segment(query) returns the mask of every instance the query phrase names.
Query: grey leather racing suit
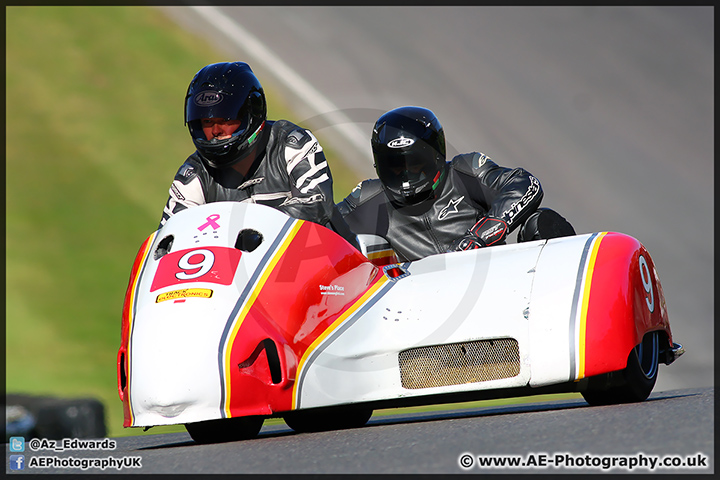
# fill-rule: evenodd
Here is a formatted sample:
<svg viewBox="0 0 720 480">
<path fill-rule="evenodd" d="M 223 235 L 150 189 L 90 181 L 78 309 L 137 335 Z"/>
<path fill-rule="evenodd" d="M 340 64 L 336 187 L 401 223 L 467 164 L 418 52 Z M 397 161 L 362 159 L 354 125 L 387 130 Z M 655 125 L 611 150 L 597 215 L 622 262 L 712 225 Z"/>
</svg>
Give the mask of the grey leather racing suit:
<svg viewBox="0 0 720 480">
<path fill-rule="evenodd" d="M 197 152 L 193 153 L 178 170 L 169 189 L 169 196 L 160 221 L 160 227 L 174 214 L 184 209 L 202 204 L 220 201 L 233 201 L 257 203 L 275 208 L 294 218 L 315 222 L 337 232 L 357 248 L 356 238 L 350 231 L 334 203 L 331 173 L 321 146 L 311 132 L 285 120 L 267 121 L 263 130 L 266 140 L 265 150 L 258 157 L 246 177 L 232 168 L 215 169 L 206 165 Z"/>
<path fill-rule="evenodd" d="M 431 198 L 415 205 L 401 206 L 390 201 L 379 179 L 372 179 L 361 182 L 338 206 L 348 225 L 357 234 L 373 234 L 381 236 L 388 240 L 401 261 L 413 261 L 427 256 L 447 252 L 453 241 L 461 237 L 482 217 L 498 218 L 506 222 L 508 233 L 522 224 L 537 210 L 544 195 L 539 180 L 522 168 L 511 169 L 499 166 L 484 154 L 475 152 L 459 155 L 446 164 L 446 178 L 440 190 L 435 192 Z"/>
</svg>

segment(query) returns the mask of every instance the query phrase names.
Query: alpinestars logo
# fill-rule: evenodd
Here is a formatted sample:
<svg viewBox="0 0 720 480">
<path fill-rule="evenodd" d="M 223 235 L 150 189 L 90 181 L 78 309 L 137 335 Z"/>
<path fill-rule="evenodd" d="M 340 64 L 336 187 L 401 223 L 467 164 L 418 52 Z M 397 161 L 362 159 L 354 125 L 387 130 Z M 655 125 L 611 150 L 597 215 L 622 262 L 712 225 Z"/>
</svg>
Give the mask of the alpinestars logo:
<svg viewBox="0 0 720 480">
<path fill-rule="evenodd" d="M 442 220 L 452 213 L 457 213 L 458 209 L 457 207 L 464 198 L 464 195 L 456 199 L 450 201 L 440 212 L 438 216 L 438 220 Z"/>
<path fill-rule="evenodd" d="M 510 206 L 507 210 L 503 212 L 502 216 L 508 223 L 512 223 L 515 216 L 521 212 L 525 206 L 531 202 L 540 191 L 540 185 L 538 180 L 534 177 L 530 175 L 530 184 L 527 190 L 521 199 Z"/>
<path fill-rule="evenodd" d="M 475 163 L 474 168 L 478 169 L 482 167 L 488 160 L 491 160 L 488 156 L 483 153 L 478 153 L 476 157 L 475 158 Z"/>
</svg>

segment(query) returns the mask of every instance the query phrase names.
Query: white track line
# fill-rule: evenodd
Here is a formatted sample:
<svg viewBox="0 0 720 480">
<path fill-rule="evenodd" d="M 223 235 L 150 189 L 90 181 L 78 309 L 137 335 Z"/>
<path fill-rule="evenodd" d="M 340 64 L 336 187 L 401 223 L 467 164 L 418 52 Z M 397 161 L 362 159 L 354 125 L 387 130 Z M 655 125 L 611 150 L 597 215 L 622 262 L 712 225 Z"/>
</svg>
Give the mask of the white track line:
<svg viewBox="0 0 720 480">
<path fill-rule="evenodd" d="M 345 164 L 362 178 L 366 178 L 371 171 L 372 159 L 370 155 L 370 142 L 361 129 L 343 113 L 326 97 L 317 90 L 269 49 L 257 38 L 230 18 L 217 8 L 212 6 L 191 6 L 193 10 L 226 36 L 247 54 L 251 58 L 253 63 L 262 64 L 275 78 L 306 103 L 309 108 L 318 115 L 322 115 L 324 120 L 334 129 L 368 161 L 366 165 Z"/>
</svg>

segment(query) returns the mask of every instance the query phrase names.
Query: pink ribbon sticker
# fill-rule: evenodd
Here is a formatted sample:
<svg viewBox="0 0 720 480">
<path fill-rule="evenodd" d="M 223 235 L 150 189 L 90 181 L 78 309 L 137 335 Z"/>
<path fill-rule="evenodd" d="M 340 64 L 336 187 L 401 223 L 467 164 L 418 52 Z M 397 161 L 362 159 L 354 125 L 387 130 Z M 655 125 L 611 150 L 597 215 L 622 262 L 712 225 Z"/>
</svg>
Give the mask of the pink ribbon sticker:
<svg viewBox="0 0 720 480">
<path fill-rule="evenodd" d="M 199 227 L 198 226 L 198 230 L 202 231 L 203 230 L 209 226 L 216 230 L 221 226 L 215 222 L 220 218 L 220 214 L 214 214 L 212 215 L 211 215 L 206 218 L 207 222 Z"/>
</svg>

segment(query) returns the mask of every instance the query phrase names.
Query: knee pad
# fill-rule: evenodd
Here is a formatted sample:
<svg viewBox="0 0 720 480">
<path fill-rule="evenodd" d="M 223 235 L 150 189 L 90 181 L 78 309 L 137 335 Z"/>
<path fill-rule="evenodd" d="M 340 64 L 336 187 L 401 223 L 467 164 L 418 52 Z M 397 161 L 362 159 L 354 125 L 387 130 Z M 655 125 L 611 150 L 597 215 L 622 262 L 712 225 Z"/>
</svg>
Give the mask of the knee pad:
<svg viewBox="0 0 720 480">
<path fill-rule="evenodd" d="M 575 231 L 571 224 L 563 217 L 552 209 L 546 208 L 538 208 L 526 221 L 520 228 L 517 237 L 517 242 L 525 242 L 534 240 L 547 239 L 575 235 Z"/>
</svg>

